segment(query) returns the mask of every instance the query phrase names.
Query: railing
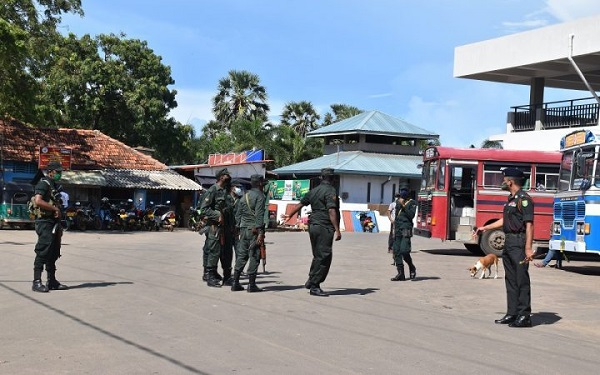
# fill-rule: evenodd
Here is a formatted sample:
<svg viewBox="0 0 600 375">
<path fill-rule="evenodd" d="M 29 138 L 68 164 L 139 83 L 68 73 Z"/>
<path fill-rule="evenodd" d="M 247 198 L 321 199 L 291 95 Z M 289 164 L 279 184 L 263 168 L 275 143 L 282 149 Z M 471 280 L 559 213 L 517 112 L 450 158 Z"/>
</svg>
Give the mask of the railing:
<svg viewBox="0 0 600 375">
<path fill-rule="evenodd" d="M 569 128 L 569 127 L 592 126 L 598 124 L 598 116 L 600 107 L 598 103 L 590 97 L 590 98 L 577 99 L 544 103 L 540 105 L 526 105 L 513 107 L 512 125 L 515 132 L 535 130 L 537 120 L 541 123 L 543 129 Z"/>
</svg>

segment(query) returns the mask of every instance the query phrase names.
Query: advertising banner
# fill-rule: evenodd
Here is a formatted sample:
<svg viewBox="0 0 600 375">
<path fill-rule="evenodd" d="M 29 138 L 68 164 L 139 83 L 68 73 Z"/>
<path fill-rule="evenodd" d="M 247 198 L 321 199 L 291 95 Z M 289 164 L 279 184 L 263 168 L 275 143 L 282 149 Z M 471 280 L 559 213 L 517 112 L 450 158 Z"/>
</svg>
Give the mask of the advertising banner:
<svg viewBox="0 0 600 375">
<path fill-rule="evenodd" d="M 269 195 L 270 199 L 279 200 L 299 200 L 303 198 L 305 194 L 309 191 L 310 187 L 310 180 L 276 180 L 270 182 L 270 186 Z"/>
<path fill-rule="evenodd" d="M 64 170 L 71 170 L 71 162 L 72 150 L 68 148 L 55 147 L 51 146 L 41 146 L 39 152 L 39 163 L 38 167 L 41 169 L 45 169 L 50 162 L 55 161 L 59 162 L 62 166 Z"/>
</svg>

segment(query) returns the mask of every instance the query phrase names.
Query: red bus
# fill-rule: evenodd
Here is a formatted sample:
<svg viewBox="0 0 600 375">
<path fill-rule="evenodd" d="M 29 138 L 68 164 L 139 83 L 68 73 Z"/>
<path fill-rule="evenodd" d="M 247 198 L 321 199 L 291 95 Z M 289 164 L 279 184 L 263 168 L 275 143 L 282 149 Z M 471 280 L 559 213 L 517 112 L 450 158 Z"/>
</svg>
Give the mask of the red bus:
<svg viewBox="0 0 600 375">
<path fill-rule="evenodd" d="M 466 248 L 473 253 L 492 253 L 500 255 L 504 246 L 504 233 L 500 230 L 487 231 L 474 240 L 472 234 L 474 229 L 488 224 L 502 217 L 503 207 L 507 200 L 508 192 L 501 190 L 503 179 L 502 170 L 507 167 L 517 167 L 524 172 L 526 179 L 523 188 L 534 200 L 534 246 L 548 246 L 553 215 L 553 200 L 558 184 L 561 156 L 560 152 L 530 151 L 494 149 L 466 149 L 443 147 L 430 147 L 425 150 L 421 186 L 417 199 L 418 207 L 415 230 L 416 235 L 464 242 Z"/>
</svg>

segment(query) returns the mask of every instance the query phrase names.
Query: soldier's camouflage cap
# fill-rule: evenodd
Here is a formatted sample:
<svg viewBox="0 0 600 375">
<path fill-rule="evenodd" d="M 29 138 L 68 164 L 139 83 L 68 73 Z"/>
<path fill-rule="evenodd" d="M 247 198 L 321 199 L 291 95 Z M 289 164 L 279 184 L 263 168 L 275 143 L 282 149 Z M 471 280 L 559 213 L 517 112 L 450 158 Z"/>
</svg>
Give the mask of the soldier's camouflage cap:
<svg viewBox="0 0 600 375">
<path fill-rule="evenodd" d="M 47 165 L 46 169 L 49 171 L 63 171 L 62 165 L 58 162 L 56 161 L 52 161 Z"/>
<path fill-rule="evenodd" d="M 524 173 L 520 170 L 516 168 L 507 168 L 503 170 L 504 177 L 524 178 Z"/>
<path fill-rule="evenodd" d="M 264 182 L 264 177 L 262 175 L 258 174 L 254 174 L 250 176 L 251 183 L 260 183 Z"/>
<path fill-rule="evenodd" d="M 323 168 L 321 171 L 321 175 L 324 176 L 333 176 L 334 174 L 334 169 L 330 168 Z"/>
</svg>

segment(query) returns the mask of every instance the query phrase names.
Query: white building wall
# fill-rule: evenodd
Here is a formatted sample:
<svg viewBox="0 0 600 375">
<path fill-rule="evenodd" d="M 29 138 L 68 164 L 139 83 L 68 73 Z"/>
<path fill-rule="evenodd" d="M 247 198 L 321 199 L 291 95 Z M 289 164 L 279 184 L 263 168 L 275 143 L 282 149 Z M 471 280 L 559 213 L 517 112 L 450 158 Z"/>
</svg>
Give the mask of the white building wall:
<svg viewBox="0 0 600 375">
<path fill-rule="evenodd" d="M 591 130 L 596 134 L 600 131 L 600 126 L 591 126 L 593 127 L 575 128 L 566 128 L 545 130 L 541 130 L 521 132 L 514 132 L 503 134 L 494 135 L 489 138 L 491 140 L 502 141 L 504 149 L 511 150 L 527 150 L 550 151 L 558 151 L 560 147 L 560 141 L 562 137 L 576 130 L 584 129 Z"/>
<path fill-rule="evenodd" d="M 348 203 L 369 204 L 389 204 L 393 199 L 393 190 L 395 184 L 395 191 L 398 192 L 401 185 L 409 184 L 410 190 L 417 191 L 420 184 L 420 179 L 411 179 L 395 177 L 366 175 L 342 175 L 340 179 L 340 188 L 339 193 L 343 200 Z M 369 201 L 367 195 L 368 183 L 371 183 L 370 196 Z M 383 202 L 381 193 L 383 188 Z M 346 198 L 344 193 L 348 193 Z"/>
</svg>

